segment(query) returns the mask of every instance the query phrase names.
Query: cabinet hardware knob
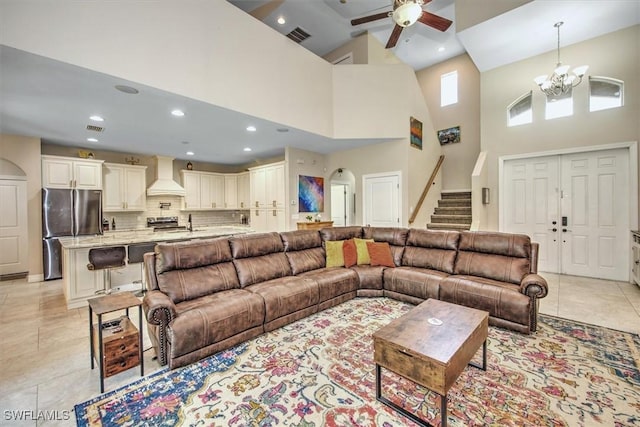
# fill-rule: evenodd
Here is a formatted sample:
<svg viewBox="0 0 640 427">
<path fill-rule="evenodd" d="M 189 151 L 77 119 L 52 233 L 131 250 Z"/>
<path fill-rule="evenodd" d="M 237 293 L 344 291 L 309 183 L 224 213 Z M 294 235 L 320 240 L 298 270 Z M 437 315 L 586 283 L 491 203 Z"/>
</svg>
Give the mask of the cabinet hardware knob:
<svg viewBox="0 0 640 427">
<path fill-rule="evenodd" d="M 126 348 L 126 346 L 127 345 L 123 344 L 119 347 L 121 348 L 119 349 L 124 351 Z"/>
</svg>

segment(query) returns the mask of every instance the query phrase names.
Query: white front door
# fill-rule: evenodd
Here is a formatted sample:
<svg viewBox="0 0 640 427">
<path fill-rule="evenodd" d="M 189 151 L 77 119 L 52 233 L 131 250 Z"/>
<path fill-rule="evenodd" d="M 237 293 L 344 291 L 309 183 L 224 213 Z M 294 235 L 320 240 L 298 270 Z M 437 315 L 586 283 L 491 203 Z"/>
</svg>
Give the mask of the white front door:
<svg viewBox="0 0 640 427">
<path fill-rule="evenodd" d="M 331 212 L 332 214 L 331 219 L 333 222 L 333 226 L 347 226 L 347 197 L 348 191 L 347 193 L 348 186 L 344 184 L 331 184 Z"/>
<path fill-rule="evenodd" d="M 559 272 L 559 228 L 560 218 L 559 206 L 558 171 L 559 160 L 557 155 L 524 159 L 505 162 L 504 167 L 504 194 L 507 201 L 503 214 L 505 231 L 516 233 L 525 234 L 540 245 L 539 252 L 538 267 L 540 271 Z"/>
<path fill-rule="evenodd" d="M 561 227 L 563 274 L 596 277 L 613 280 L 628 280 L 629 188 L 629 161 L 628 150 L 618 149 L 588 153 L 582 153 L 562 156 L 561 170 L 562 192 L 562 208 L 563 222 Z"/>
<path fill-rule="evenodd" d="M 363 224 L 378 227 L 399 227 L 401 224 L 400 211 L 400 172 L 390 172 L 388 173 L 363 175 L 363 186 L 364 190 L 363 201 Z"/>
<path fill-rule="evenodd" d="M 18 180 L 0 180 L 0 275 L 5 275 L 19 273 L 28 272 L 28 255 L 27 250 L 28 246 L 27 233 L 28 235 L 27 218 L 27 185 L 26 181 Z"/>
<path fill-rule="evenodd" d="M 509 160 L 504 162 L 502 214 L 502 227 L 504 231 L 527 234 L 540 245 L 538 270 L 542 271 L 615 280 L 628 280 L 628 233 L 630 221 L 629 216 L 629 151 L 625 149 L 606 150 Z"/>
</svg>

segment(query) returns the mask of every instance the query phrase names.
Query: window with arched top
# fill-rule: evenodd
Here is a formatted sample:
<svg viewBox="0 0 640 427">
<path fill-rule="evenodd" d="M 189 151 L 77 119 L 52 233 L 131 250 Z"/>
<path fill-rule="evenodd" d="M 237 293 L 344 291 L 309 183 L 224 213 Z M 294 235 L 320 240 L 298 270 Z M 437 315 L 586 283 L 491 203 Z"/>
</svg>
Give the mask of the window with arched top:
<svg viewBox="0 0 640 427">
<path fill-rule="evenodd" d="M 589 79 L 589 111 L 591 112 L 620 107 L 623 106 L 624 98 L 624 81 L 608 77 L 590 76 Z"/>
<path fill-rule="evenodd" d="M 508 126 L 516 126 L 524 124 L 532 123 L 533 116 L 532 113 L 532 91 L 529 91 L 518 98 L 507 107 L 507 120 Z"/>
</svg>

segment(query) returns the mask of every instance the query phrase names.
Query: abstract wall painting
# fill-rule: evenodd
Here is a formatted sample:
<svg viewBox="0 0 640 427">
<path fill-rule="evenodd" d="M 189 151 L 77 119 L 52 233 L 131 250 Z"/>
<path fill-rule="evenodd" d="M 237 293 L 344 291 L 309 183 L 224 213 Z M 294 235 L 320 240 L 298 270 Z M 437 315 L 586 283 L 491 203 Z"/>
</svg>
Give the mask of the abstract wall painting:
<svg viewBox="0 0 640 427">
<path fill-rule="evenodd" d="M 422 122 L 417 119 L 413 117 L 410 117 L 410 145 L 419 149 L 422 150 Z"/>
<path fill-rule="evenodd" d="M 299 201 L 298 199 L 299 212 L 324 212 L 324 177 L 316 177 L 299 175 L 299 185 L 298 189 Z"/>
</svg>

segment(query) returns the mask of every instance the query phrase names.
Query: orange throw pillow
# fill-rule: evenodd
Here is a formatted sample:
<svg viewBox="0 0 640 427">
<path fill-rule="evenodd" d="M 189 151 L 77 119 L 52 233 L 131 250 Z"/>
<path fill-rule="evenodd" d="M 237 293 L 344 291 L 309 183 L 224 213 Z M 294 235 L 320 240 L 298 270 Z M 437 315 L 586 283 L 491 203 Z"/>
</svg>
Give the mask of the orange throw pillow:
<svg viewBox="0 0 640 427">
<path fill-rule="evenodd" d="M 357 264 L 357 252 L 355 243 L 354 239 L 344 240 L 343 246 L 343 250 L 344 266 L 346 267 L 350 267 Z"/>
<path fill-rule="evenodd" d="M 386 242 L 368 242 L 366 243 L 372 267 L 373 266 L 380 266 L 395 267 L 395 265 L 389 244 Z"/>
</svg>

